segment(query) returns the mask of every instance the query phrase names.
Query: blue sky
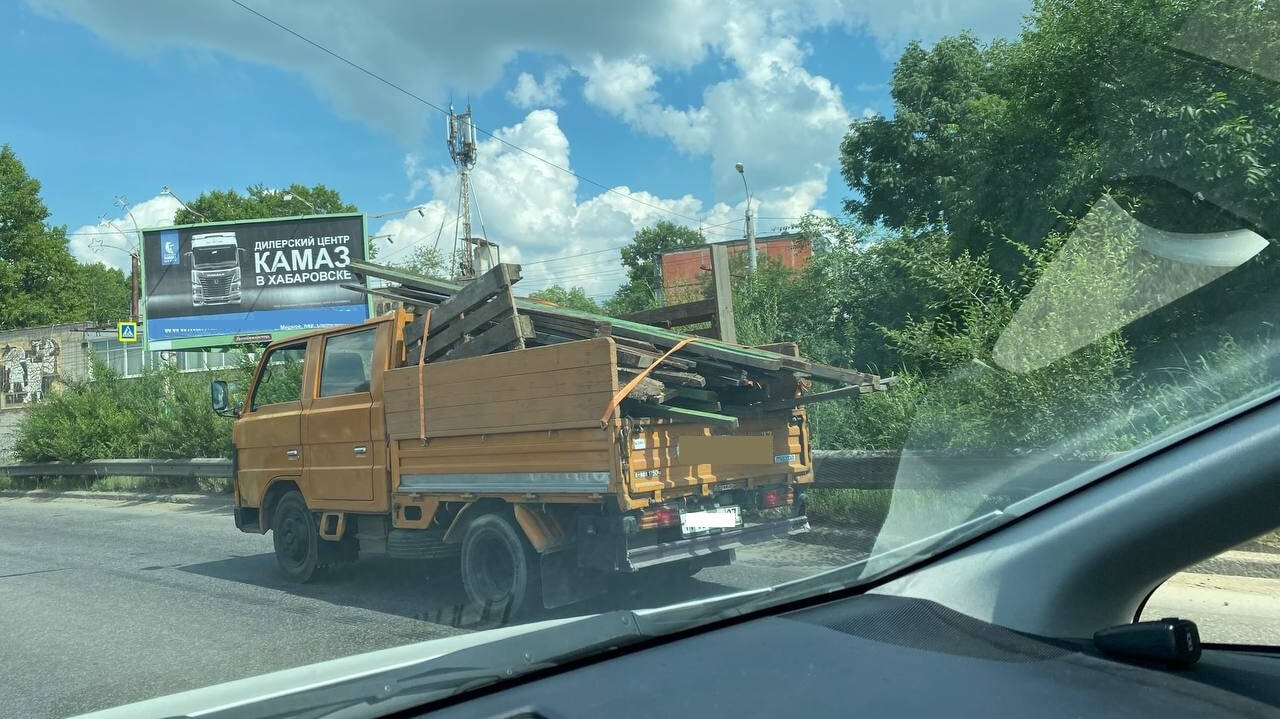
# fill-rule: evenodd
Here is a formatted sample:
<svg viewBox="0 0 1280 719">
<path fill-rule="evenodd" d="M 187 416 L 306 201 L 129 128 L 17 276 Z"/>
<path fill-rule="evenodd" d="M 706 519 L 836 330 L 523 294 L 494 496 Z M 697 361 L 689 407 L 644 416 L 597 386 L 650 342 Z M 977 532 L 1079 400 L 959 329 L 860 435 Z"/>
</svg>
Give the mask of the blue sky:
<svg viewBox="0 0 1280 719">
<path fill-rule="evenodd" d="M 887 85 L 893 57 L 907 39 L 930 40 L 968 27 L 985 36 L 1012 32 L 1026 3 L 1021 0 L 958 3 L 941 0 L 906 0 L 885 9 L 852 9 L 822 0 L 671 1 L 602 10 L 594 3 L 570 0 L 530 13 L 526 3 L 471 2 L 472 14 L 453 18 L 454 5 L 313 2 L 305 6 L 274 0 L 244 0 L 246 4 L 440 105 L 472 103 L 478 124 L 524 149 L 616 191 L 608 192 L 492 141 L 482 141 L 475 187 L 488 234 L 503 245 L 504 259 L 529 262 L 622 244 L 638 228 L 661 219 L 712 225 L 711 240 L 740 236 L 744 194 L 732 162 L 745 161 L 761 217 L 791 217 L 810 210 L 837 212 L 847 189 L 838 174 L 838 142 L 852 118 L 891 109 Z M 165 224 L 176 204 L 158 193 L 163 185 L 189 200 L 209 189 L 325 183 L 371 215 L 421 205 L 425 212 L 397 212 L 370 221 L 370 234 L 392 233 L 397 253 L 435 238 L 443 216 L 452 239 L 453 174 L 444 145 L 442 116 L 344 65 L 228 1 L 183 5 L 147 0 L 110 3 L 0 0 L 0 89 L 0 142 L 8 142 L 40 182 L 54 222 L 77 232 L 71 246 L 81 259 L 123 265 L 123 254 L 92 242 L 100 214 L 128 226 L 113 198 L 124 195 L 143 225 Z M 528 290 L 564 278 L 603 294 L 619 281 L 614 253 L 600 253 L 577 260 L 542 264 Z M 786 221 L 761 219 L 762 233 Z"/>
</svg>

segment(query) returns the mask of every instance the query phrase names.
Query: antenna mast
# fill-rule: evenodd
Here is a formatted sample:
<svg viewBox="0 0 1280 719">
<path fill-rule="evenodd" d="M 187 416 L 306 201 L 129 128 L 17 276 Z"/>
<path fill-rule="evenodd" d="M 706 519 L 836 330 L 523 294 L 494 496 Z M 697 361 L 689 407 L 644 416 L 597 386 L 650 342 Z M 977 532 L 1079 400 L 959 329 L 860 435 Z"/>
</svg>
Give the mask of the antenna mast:
<svg viewBox="0 0 1280 719">
<path fill-rule="evenodd" d="M 465 113 L 455 114 L 451 105 L 447 125 L 447 142 L 451 158 L 458 169 L 459 179 L 459 213 L 462 225 L 462 237 L 455 237 L 454 257 L 453 261 L 456 265 L 455 278 L 460 279 L 472 279 L 495 265 L 494 252 L 496 245 L 473 235 L 471 212 L 471 169 L 475 166 L 477 158 L 476 130 L 472 120 L 472 110 L 468 103 Z"/>
</svg>

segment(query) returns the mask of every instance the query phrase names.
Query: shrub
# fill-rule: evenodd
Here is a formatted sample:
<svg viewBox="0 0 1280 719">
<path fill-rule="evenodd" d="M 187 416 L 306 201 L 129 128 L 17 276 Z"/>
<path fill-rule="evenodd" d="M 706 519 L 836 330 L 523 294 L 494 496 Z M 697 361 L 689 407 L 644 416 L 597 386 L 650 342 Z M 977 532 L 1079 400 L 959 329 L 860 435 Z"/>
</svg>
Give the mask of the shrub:
<svg viewBox="0 0 1280 719">
<path fill-rule="evenodd" d="M 96 358 L 91 358 L 93 379 L 73 382 L 28 410 L 19 425 L 15 453 L 23 461 L 59 461 L 82 462 L 95 459 L 144 457 L 173 458 L 231 456 L 230 421 L 214 414 L 209 407 L 208 384 L 218 373 L 179 373 L 175 368 L 149 369 L 139 378 L 124 378 Z"/>
</svg>

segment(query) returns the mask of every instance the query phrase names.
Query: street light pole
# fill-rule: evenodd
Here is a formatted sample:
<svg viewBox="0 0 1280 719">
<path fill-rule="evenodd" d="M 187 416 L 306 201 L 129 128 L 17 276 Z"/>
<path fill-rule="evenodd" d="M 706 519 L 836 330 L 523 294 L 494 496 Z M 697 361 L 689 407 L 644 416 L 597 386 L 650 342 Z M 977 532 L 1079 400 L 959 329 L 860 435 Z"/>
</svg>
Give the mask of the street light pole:
<svg viewBox="0 0 1280 719">
<path fill-rule="evenodd" d="M 757 250 L 754 219 L 752 214 L 751 203 L 752 198 L 745 174 L 745 168 L 743 163 L 739 162 L 735 164 L 735 168 L 742 177 L 746 194 L 745 230 L 748 252 L 748 268 L 750 273 L 754 274 L 757 267 Z"/>
<path fill-rule="evenodd" d="M 284 200 L 289 201 L 295 199 L 299 200 L 308 206 L 314 214 L 320 214 L 315 205 L 304 197 L 290 192 L 286 192 L 283 197 Z"/>
<path fill-rule="evenodd" d="M 161 194 L 169 196 L 179 202 L 180 206 L 203 221 L 207 222 L 208 220 L 205 216 L 191 208 L 166 185 L 162 187 Z"/>
<path fill-rule="evenodd" d="M 140 321 L 140 260 L 138 248 L 127 251 L 131 259 L 131 321 L 136 322 Z M 100 220 L 101 225 L 109 226 L 121 235 L 127 237 L 127 233 L 103 216 Z M 128 210 L 127 205 L 122 205 L 125 209 L 135 227 L 135 243 L 138 234 L 136 221 Z"/>
</svg>

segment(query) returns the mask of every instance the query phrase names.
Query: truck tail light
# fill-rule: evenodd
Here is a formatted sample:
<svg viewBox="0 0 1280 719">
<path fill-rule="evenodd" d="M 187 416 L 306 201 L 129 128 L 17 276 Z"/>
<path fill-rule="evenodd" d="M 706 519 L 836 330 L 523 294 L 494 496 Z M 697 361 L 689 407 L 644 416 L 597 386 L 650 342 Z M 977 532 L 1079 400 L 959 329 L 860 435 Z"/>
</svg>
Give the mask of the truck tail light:
<svg viewBox="0 0 1280 719">
<path fill-rule="evenodd" d="M 789 488 L 783 486 L 762 490 L 760 497 L 760 507 L 766 509 L 785 505 L 789 503 Z"/>
<path fill-rule="evenodd" d="M 658 507 L 641 512 L 639 519 L 639 529 L 645 530 L 671 526 L 676 526 L 680 524 L 680 515 L 677 509 L 670 507 Z"/>
</svg>

